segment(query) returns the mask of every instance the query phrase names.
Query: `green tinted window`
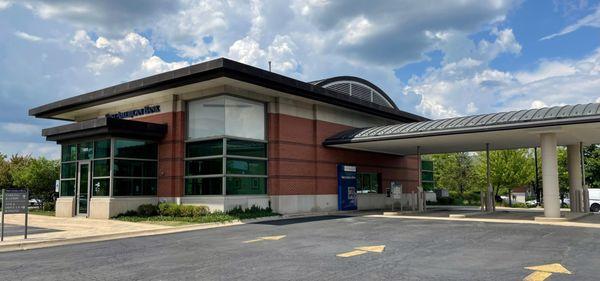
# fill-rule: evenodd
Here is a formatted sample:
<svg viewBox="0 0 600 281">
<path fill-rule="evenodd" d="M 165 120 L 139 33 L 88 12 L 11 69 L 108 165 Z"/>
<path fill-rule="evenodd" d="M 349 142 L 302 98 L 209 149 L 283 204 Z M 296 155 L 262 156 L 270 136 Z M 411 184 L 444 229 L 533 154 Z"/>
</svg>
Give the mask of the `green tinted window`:
<svg viewBox="0 0 600 281">
<path fill-rule="evenodd" d="M 379 178 L 379 174 L 375 173 L 357 173 L 357 193 L 380 193 Z"/>
<path fill-rule="evenodd" d="M 201 178 L 185 179 L 185 195 L 222 195 L 222 180 L 221 176 L 216 178 Z"/>
<path fill-rule="evenodd" d="M 255 157 L 266 157 L 267 154 L 266 149 L 266 143 L 232 139 L 227 139 L 227 154 L 230 155 L 244 156 Z"/>
<path fill-rule="evenodd" d="M 76 178 L 76 171 L 77 163 L 73 162 L 74 163 L 65 163 L 61 164 L 61 178 L 64 179 L 72 178 Z"/>
<path fill-rule="evenodd" d="M 60 185 L 60 196 L 74 196 L 75 192 L 75 180 L 61 180 Z"/>
<path fill-rule="evenodd" d="M 218 174 L 222 174 L 222 164 L 223 158 L 216 158 L 214 159 L 190 160 L 186 161 L 186 176 L 205 175 Z"/>
<path fill-rule="evenodd" d="M 110 140 L 102 140 L 100 141 L 95 141 L 94 144 L 94 158 L 106 158 L 110 157 Z"/>
<path fill-rule="evenodd" d="M 113 184 L 113 196 L 151 196 L 157 194 L 157 179 L 143 179 L 115 178 Z"/>
<path fill-rule="evenodd" d="M 431 171 L 433 170 L 433 161 L 423 160 L 422 159 L 421 166 L 422 170 L 426 170 Z"/>
<path fill-rule="evenodd" d="M 94 179 L 92 182 L 92 186 L 93 196 L 109 196 L 109 184 L 110 180 L 107 178 L 103 179 Z"/>
<path fill-rule="evenodd" d="M 97 160 L 93 161 L 93 166 L 94 164 L 93 171 L 93 176 L 95 177 L 99 177 L 110 176 L 110 161 L 109 159 L 106 159 L 102 160 Z"/>
<path fill-rule="evenodd" d="M 434 177 L 434 173 L 432 172 L 428 172 L 424 171 L 420 174 L 422 174 L 422 181 L 433 181 Z"/>
<path fill-rule="evenodd" d="M 223 155 L 223 142 L 222 138 L 217 140 L 203 141 L 199 142 L 187 143 L 186 146 L 186 158 L 199 157 L 208 156 Z"/>
<path fill-rule="evenodd" d="M 267 194 L 266 185 L 266 178 L 257 178 L 235 177 L 226 177 L 226 195 L 235 195 L 258 194 Z"/>
<path fill-rule="evenodd" d="M 93 157 L 93 142 L 85 142 L 87 143 L 82 143 L 77 145 L 78 154 L 77 159 L 79 160 L 83 160 L 92 159 Z"/>
<path fill-rule="evenodd" d="M 148 141 L 132 140 L 127 140 L 119 139 L 115 141 L 115 150 L 114 157 L 125 158 L 150 159 L 157 159 L 158 152 L 156 143 Z"/>
<path fill-rule="evenodd" d="M 227 161 L 227 174 L 239 174 L 260 175 L 266 175 L 266 161 L 260 160 L 235 159 L 234 159 L 228 158 Z"/>
<path fill-rule="evenodd" d="M 77 146 L 74 144 L 71 144 L 67 145 L 63 145 L 62 148 L 61 159 L 63 162 L 70 161 L 76 161 L 77 159 Z"/>
<path fill-rule="evenodd" d="M 157 161 L 144 161 L 130 160 L 114 159 L 114 176 L 123 177 L 156 177 L 157 173 Z"/>
</svg>

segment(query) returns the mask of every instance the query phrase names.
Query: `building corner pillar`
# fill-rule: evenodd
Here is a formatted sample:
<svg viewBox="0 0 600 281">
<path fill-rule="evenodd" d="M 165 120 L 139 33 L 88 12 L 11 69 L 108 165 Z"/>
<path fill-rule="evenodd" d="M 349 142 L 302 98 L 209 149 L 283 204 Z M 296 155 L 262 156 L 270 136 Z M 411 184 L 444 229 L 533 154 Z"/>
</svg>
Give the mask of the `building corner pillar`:
<svg viewBox="0 0 600 281">
<path fill-rule="evenodd" d="M 540 142 L 542 161 L 542 175 L 543 187 L 544 209 L 544 216 L 547 218 L 561 218 L 560 209 L 559 186 L 558 175 L 557 152 L 557 138 L 555 133 L 542 133 L 540 136 Z"/>
</svg>

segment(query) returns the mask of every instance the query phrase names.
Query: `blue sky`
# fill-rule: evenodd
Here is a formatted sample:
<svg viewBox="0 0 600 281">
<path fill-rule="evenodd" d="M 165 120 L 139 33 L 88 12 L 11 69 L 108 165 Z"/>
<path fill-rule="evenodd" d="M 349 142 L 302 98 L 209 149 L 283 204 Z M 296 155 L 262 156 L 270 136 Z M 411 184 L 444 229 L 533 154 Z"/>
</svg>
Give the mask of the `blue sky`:
<svg viewBox="0 0 600 281">
<path fill-rule="evenodd" d="M 26 115 L 29 108 L 133 79 L 220 57 L 226 57 L 263 68 L 272 60 L 274 71 L 305 81 L 340 75 L 355 75 L 371 81 L 385 90 L 403 110 L 434 118 L 438 118 L 566 104 L 600 102 L 600 3 L 596 1 L 535 1 L 483 0 L 363 1 L 356 0 L 230 1 L 202 0 L 126 1 L 24 0 L 20 1 L 0 0 L 0 152 L 6 154 L 19 153 L 58 158 L 58 145 L 46 141 L 40 136 L 41 128 L 57 125 L 59 121 L 34 119 Z"/>
</svg>

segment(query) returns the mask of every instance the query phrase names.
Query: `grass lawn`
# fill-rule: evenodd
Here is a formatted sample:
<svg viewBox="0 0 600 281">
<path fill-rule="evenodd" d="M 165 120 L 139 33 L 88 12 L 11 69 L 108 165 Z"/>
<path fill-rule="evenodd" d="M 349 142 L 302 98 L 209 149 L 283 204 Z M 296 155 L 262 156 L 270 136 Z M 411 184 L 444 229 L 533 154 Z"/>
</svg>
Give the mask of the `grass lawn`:
<svg viewBox="0 0 600 281">
<path fill-rule="evenodd" d="M 146 217 L 142 216 L 123 216 L 123 215 L 113 218 L 120 221 L 148 223 L 173 226 L 219 222 L 223 223 L 246 219 L 274 216 L 278 216 L 279 214 L 264 210 L 251 212 L 250 211 L 234 213 L 224 213 L 218 212 L 196 217 L 184 217 L 162 216 L 159 215 Z"/>
<path fill-rule="evenodd" d="M 29 214 L 37 215 L 50 216 L 55 216 L 55 211 L 44 211 L 37 209 L 30 209 L 29 212 Z"/>
</svg>

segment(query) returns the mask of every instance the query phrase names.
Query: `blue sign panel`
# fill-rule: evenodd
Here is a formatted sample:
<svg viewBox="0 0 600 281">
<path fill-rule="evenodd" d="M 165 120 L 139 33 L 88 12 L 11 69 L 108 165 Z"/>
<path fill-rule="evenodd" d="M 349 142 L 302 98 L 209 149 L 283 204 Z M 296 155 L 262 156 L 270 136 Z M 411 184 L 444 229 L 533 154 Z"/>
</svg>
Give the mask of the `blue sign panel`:
<svg viewBox="0 0 600 281">
<path fill-rule="evenodd" d="M 338 164 L 337 168 L 338 178 L 338 210 L 357 210 L 356 187 L 357 183 L 356 174 L 356 166 L 345 165 L 343 164 Z"/>
</svg>

